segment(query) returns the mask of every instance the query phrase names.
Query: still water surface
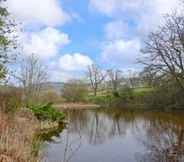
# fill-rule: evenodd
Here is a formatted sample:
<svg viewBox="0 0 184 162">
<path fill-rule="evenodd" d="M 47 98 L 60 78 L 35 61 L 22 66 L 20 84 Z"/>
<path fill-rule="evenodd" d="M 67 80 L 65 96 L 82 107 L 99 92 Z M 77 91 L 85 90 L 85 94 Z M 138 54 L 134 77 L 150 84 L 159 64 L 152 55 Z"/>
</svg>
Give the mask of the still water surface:
<svg viewBox="0 0 184 162">
<path fill-rule="evenodd" d="M 117 109 L 108 109 L 106 110 L 71 110 L 66 112 L 66 118 L 69 123 L 62 131 L 58 130 L 54 132 L 53 136 L 49 141 L 45 142 L 44 155 L 45 155 L 43 161 L 50 162 L 184 162 L 184 113 L 175 113 L 143 112 L 135 113 L 137 112 L 129 112 Z"/>
</svg>

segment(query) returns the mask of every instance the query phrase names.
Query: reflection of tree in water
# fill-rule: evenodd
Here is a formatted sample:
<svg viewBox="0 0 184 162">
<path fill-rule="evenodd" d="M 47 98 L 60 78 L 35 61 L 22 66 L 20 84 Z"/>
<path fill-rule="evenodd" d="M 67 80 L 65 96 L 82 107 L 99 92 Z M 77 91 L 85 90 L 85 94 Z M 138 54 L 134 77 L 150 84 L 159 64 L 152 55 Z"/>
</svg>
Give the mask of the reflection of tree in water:
<svg viewBox="0 0 184 162">
<path fill-rule="evenodd" d="M 66 130 L 66 137 L 65 141 L 66 141 L 64 150 L 64 154 L 63 158 L 64 157 L 62 162 L 70 162 L 71 160 L 79 150 L 82 144 L 81 142 L 81 138 L 82 138 L 79 131 L 79 135 L 78 133 L 79 137 L 74 139 L 70 139 L 70 135 L 68 130 Z"/>
<path fill-rule="evenodd" d="M 128 112 L 117 109 L 99 109 L 97 110 L 78 110 L 70 111 L 66 112 L 66 117 L 69 123 L 68 128 L 63 131 L 61 135 L 62 137 L 62 155 L 62 162 L 70 162 L 75 155 L 78 154 L 81 147 L 86 142 L 93 145 L 102 144 L 111 139 L 120 136 L 118 137 L 122 137 L 117 140 L 125 139 L 123 137 L 130 134 L 126 133 L 130 131 L 134 138 L 138 138 L 135 140 L 140 141 L 140 147 L 144 146 L 147 150 L 144 150 L 140 153 L 136 154 L 136 160 L 139 162 L 184 162 L 184 143 L 184 120 L 183 116 L 167 114 L 168 113 L 157 113 L 149 112 L 145 113 L 141 112 L 138 113 L 134 112 Z M 53 132 L 49 133 L 53 135 Z M 140 151 L 139 147 L 137 151 Z"/>
<path fill-rule="evenodd" d="M 145 123 L 144 127 L 146 132 L 146 139 L 142 140 L 143 143 L 147 149 L 147 152 L 143 155 L 137 155 L 137 161 L 142 162 L 183 162 L 184 160 L 184 119 L 181 117 L 180 119 L 178 116 L 155 114 L 158 116 L 150 116 L 150 114 L 146 120 L 145 119 Z"/>
<path fill-rule="evenodd" d="M 70 123 L 69 130 L 71 132 L 75 133 L 80 131 L 83 137 L 84 136 L 85 136 L 90 144 L 101 144 L 103 143 L 110 138 L 112 138 L 115 136 L 121 136 L 126 135 L 126 132 L 128 128 L 132 127 L 133 123 L 135 123 L 135 118 L 134 113 L 126 112 L 114 109 L 113 111 L 109 110 L 105 111 L 98 110 L 88 111 L 83 110 L 73 111 L 68 112 L 68 118 Z"/>
</svg>

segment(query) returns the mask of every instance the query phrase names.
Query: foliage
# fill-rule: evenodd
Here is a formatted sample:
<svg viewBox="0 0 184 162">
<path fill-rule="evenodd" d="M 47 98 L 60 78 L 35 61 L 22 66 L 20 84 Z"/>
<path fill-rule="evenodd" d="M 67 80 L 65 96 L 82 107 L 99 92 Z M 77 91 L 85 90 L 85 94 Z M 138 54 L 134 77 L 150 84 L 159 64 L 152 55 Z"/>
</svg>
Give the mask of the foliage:
<svg viewBox="0 0 184 162">
<path fill-rule="evenodd" d="M 150 93 L 146 95 L 145 94 L 144 100 L 144 104 L 150 107 L 150 108 L 165 109 L 182 109 L 184 105 L 184 99 L 183 101 L 184 96 L 184 92 L 183 91 L 180 87 L 179 88 L 177 83 L 173 81 L 169 81 L 171 82 L 165 82 L 159 86 L 155 87 L 155 89 Z"/>
<path fill-rule="evenodd" d="M 151 88 L 145 87 L 147 88 L 131 88 L 127 86 L 123 86 L 118 92 L 119 92 L 119 95 L 117 96 L 112 93 L 113 94 L 109 94 L 98 96 L 88 96 L 88 101 L 93 103 L 98 104 L 104 107 L 118 107 L 118 108 L 127 106 L 131 105 L 144 104 L 145 102 L 145 96 L 149 96 L 147 95 L 153 92 L 153 89 Z"/>
<path fill-rule="evenodd" d="M 12 61 L 12 56 L 10 57 L 8 53 L 8 49 L 12 48 L 16 48 L 15 41 L 16 38 L 13 35 L 13 38 L 8 37 L 9 34 L 12 33 L 15 26 L 15 22 L 12 20 L 10 18 L 9 14 L 7 10 L 4 6 L 3 3 L 5 0 L 0 0 L 0 79 L 1 79 L 5 78 L 7 71 L 6 65 L 11 59 Z"/>
<path fill-rule="evenodd" d="M 88 96 L 88 101 L 96 104 L 103 105 L 107 103 L 108 102 L 110 102 L 111 98 L 111 96 L 110 95 L 102 96 L 96 96 L 90 95 L 92 96 Z"/>
<path fill-rule="evenodd" d="M 69 82 L 64 85 L 62 93 L 62 97 L 66 99 L 66 101 L 71 102 L 81 102 L 85 101 L 86 97 L 88 93 L 88 89 L 86 85 L 81 81 L 77 80 L 70 80 Z"/>
<path fill-rule="evenodd" d="M 119 91 L 121 99 L 126 103 L 129 101 L 133 100 L 133 89 L 128 87 L 123 87 L 120 89 L 120 93 Z"/>
<path fill-rule="evenodd" d="M 64 118 L 64 114 L 63 113 L 58 111 L 54 108 L 53 109 L 52 103 L 49 103 L 45 105 L 41 104 L 39 105 L 35 105 L 29 106 L 29 107 L 37 118 L 39 118 L 37 119 L 43 121 L 45 120 L 49 120 L 53 121 L 62 122 Z"/>
</svg>

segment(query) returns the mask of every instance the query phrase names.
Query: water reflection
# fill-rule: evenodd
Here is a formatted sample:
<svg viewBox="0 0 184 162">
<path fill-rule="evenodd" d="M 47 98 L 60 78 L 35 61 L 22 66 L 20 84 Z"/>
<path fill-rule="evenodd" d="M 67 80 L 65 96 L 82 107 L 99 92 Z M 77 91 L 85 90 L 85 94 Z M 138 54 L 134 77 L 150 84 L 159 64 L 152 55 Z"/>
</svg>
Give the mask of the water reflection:
<svg viewBox="0 0 184 162">
<path fill-rule="evenodd" d="M 49 142 L 46 149 L 47 155 L 43 161 L 56 162 L 114 162 L 165 162 L 184 162 L 184 114 L 176 114 L 152 112 L 145 112 L 147 113 L 139 112 L 140 113 L 123 111 L 118 109 L 107 109 L 105 110 L 99 109 L 97 110 L 71 110 L 66 112 L 67 119 L 69 123 L 62 133 L 60 133 L 56 140 L 60 139 L 60 143 Z"/>
<path fill-rule="evenodd" d="M 184 123 L 183 116 L 179 115 L 173 115 L 169 114 L 165 115 L 161 114 L 157 114 L 157 116 L 155 116 L 148 114 L 150 115 L 146 117 L 149 118 L 145 121 L 147 121 L 144 126 L 146 134 L 146 138 L 142 141 L 143 145 L 147 148 L 148 151 L 141 156 L 140 156 L 138 161 L 149 162 L 183 162 L 184 160 Z"/>
</svg>

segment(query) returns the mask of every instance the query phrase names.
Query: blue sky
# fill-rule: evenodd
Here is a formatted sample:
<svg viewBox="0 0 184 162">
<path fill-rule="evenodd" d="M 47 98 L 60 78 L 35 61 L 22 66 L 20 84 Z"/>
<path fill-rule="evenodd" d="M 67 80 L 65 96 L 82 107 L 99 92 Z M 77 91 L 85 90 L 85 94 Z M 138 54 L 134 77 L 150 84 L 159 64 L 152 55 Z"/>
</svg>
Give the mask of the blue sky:
<svg viewBox="0 0 184 162">
<path fill-rule="evenodd" d="M 180 7 L 179 0 L 95 0 L 32 0 L 28 1 L 22 0 L 8 0 L 7 5 L 9 11 L 17 21 L 22 23 L 21 27 L 24 31 L 17 31 L 20 38 L 23 48 L 22 54 L 25 56 L 35 53 L 46 65 L 50 74 L 50 80 L 55 81 L 64 81 L 76 77 L 81 77 L 85 72 L 88 65 L 95 63 L 104 68 L 117 68 L 126 71 L 130 69 L 135 70 L 141 69 L 141 66 L 136 63 L 137 58 L 141 56 L 140 50 L 143 46 L 143 42 L 149 32 L 157 29 L 158 25 L 163 22 L 163 15 L 179 9 Z"/>
</svg>

